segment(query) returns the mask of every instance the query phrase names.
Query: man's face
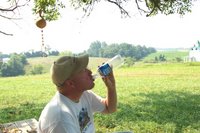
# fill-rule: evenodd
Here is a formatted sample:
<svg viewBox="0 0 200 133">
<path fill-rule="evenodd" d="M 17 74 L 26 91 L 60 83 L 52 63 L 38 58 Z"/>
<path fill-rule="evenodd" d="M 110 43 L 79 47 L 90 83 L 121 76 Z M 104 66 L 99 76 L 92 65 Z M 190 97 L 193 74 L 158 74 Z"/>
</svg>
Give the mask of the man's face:
<svg viewBox="0 0 200 133">
<path fill-rule="evenodd" d="M 86 68 L 84 69 L 80 72 L 72 77 L 71 80 L 73 81 L 75 88 L 80 89 L 80 91 L 83 91 L 92 89 L 94 86 L 94 82 L 93 82 L 94 80 L 92 76 L 92 72 L 88 69 Z"/>
</svg>

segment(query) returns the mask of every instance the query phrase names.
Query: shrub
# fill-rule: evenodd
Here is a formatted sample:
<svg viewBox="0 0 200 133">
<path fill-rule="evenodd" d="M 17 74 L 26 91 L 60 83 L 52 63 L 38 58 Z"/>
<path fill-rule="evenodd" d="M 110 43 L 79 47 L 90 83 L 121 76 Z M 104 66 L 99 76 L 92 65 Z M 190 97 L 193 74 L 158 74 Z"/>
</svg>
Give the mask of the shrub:
<svg viewBox="0 0 200 133">
<path fill-rule="evenodd" d="M 124 66 L 130 67 L 130 66 L 134 65 L 134 64 L 136 60 L 135 58 L 128 57 L 124 59 Z"/>
<path fill-rule="evenodd" d="M 38 74 L 42 74 L 44 69 L 45 68 L 41 65 L 37 65 L 33 66 L 33 67 L 31 71 L 31 74 L 35 75 Z"/>
</svg>

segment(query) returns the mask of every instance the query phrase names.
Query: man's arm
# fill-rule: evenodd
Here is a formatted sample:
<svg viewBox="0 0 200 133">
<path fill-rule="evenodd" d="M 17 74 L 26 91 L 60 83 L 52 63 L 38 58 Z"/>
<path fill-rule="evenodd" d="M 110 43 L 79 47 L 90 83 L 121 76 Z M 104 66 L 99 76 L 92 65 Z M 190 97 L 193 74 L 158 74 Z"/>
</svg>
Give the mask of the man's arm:
<svg viewBox="0 0 200 133">
<path fill-rule="evenodd" d="M 117 96 L 116 87 L 115 80 L 113 72 L 113 70 L 109 75 L 102 78 L 102 79 L 105 84 L 107 88 L 107 97 L 102 101 L 105 105 L 106 107 L 102 113 L 112 113 L 116 111 L 117 109 Z"/>
</svg>

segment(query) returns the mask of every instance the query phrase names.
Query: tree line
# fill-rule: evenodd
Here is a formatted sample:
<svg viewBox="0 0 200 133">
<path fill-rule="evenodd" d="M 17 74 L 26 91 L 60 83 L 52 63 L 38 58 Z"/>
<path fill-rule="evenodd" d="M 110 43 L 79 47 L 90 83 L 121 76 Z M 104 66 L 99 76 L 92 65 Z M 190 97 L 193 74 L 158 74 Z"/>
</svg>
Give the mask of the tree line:
<svg viewBox="0 0 200 133">
<path fill-rule="evenodd" d="M 119 54 L 123 57 L 129 57 L 133 58 L 137 60 L 139 60 L 143 58 L 152 53 L 155 53 L 156 51 L 156 49 L 152 47 L 147 48 L 146 46 L 136 45 L 136 46 L 131 44 L 125 43 L 119 43 L 121 44 L 114 43 L 109 45 L 105 42 L 95 41 L 96 42 L 92 42 L 89 48 L 86 52 L 92 57 L 102 57 L 109 58 L 113 57 L 117 54 Z"/>
<path fill-rule="evenodd" d="M 56 50 L 52 51 L 42 52 L 44 51 L 38 51 L 30 50 L 30 51 L 19 53 L 25 56 L 26 58 L 41 57 L 53 56 L 57 56 L 61 53 L 60 52 Z M 0 59 L 6 58 L 10 58 L 13 54 L 15 55 L 18 53 L 4 54 L 1 52 L 0 53 Z"/>
<path fill-rule="evenodd" d="M 22 53 L 24 55 L 28 58 L 37 57 L 44 57 L 51 56 L 55 56 L 59 55 L 59 51 L 55 50 L 56 51 L 50 51 L 46 52 L 40 51 L 30 51 Z"/>
</svg>

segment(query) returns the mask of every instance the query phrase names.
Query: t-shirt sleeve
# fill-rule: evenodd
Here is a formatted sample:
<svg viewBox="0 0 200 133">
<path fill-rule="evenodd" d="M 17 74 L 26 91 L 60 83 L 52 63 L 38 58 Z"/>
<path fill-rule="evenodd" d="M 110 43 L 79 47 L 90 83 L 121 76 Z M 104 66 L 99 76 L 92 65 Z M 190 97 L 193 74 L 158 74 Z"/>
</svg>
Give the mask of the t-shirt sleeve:
<svg viewBox="0 0 200 133">
<path fill-rule="evenodd" d="M 96 94 L 92 91 L 88 91 L 89 97 L 90 97 L 90 101 L 93 113 L 94 112 L 102 112 L 105 108 L 105 106 L 102 101 L 103 99 L 103 98 Z"/>
</svg>

